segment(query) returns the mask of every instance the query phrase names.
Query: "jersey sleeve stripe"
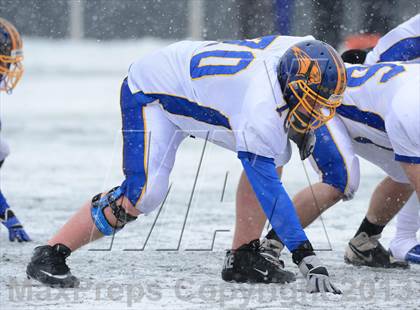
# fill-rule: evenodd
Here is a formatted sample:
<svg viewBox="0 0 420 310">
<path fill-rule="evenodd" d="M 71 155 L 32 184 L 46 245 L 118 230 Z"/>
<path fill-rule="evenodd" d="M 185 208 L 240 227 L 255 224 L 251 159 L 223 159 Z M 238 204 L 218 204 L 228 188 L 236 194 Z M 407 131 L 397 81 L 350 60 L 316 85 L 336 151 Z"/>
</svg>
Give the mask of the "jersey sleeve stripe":
<svg viewBox="0 0 420 310">
<path fill-rule="evenodd" d="M 393 152 L 393 149 L 391 148 L 386 147 L 375 143 L 371 140 L 365 137 L 358 136 L 358 137 L 353 138 L 353 140 L 359 143 L 364 144 L 370 144 L 375 145 L 375 146 L 384 150 Z"/>
<path fill-rule="evenodd" d="M 381 131 L 386 132 L 385 123 L 381 116 L 373 112 L 359 110 L 356 106 L 341 104 L 337 109 L 337 113 L 342 116 L 357 122 L 362 123 L 370 127 L 377 129 Z"/>
<path fill-rule="evenodd" d="M 151 93 L 147 93 L 146 96 L 159 100 L 159 102 L 165 111 L 172 114 L 193 118 L 194 120 L 212 125 L 219 126 L 223 127 L 230 130 L 232 128 L 228 117 L 221 112 L 215 109 L 201 105 L 195 102 L 189 100 L 185 98 L 167 94 Z"/>
<path fill-rule="evenodd" d="M 420 57 L 420 36 L 412 37 L 403 39 L 397 42 L 381 54 L 378 62 L 393 61 L 407 61 L 415 59 Z"/>
<path fill-rule="evenodd" d="M 416 164 L 420 164 L 420 157 L 413 156 L 409 156 L 403 155 L 395 154 L 395 160 L 398 161 L 408 163 Z"/>
</svg>

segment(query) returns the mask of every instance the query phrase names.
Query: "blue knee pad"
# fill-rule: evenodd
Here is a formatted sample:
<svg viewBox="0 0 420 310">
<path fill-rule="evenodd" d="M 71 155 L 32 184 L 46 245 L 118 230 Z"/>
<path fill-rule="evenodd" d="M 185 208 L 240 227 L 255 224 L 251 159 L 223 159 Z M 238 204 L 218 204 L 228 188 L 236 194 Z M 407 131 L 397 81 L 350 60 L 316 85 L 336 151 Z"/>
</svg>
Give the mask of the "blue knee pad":
<svg viewBox="0 0 420 310">
<path fill-rule="evenodd" d="M 118 199 L 123 196 L 123 190 L 119 187 L 115 187 L 101 198 L 101 193 L 94 196 L 92 200 L 91 213 L 92 218 L 95 225 L 102 234 L 107 235 L 111 235 L 117 232 L 123 228 L 128 222 L 133 221 L 138 218 L 127 213 L 122 206 L 117 204 Z M 103 211 L 108 207 L 110 207 L 112 211 L 112 214 L 116 217 L 117 221 L 116 226 L 112 226 L 107 219 Z"/>
</svg>

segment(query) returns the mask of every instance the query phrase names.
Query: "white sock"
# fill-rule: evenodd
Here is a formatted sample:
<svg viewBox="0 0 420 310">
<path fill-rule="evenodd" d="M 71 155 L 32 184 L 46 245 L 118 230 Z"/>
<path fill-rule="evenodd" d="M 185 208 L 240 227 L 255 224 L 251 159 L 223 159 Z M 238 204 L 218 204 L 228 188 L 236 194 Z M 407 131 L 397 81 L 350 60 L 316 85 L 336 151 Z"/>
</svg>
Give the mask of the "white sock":
<svg viewBox="0 0 420 310">
<path fill-rule="evenodd" d="M 408 251 L 410 250 L 419 243 L 416 238 L 416 234 L 420 227 L 420 205 L 416 193 L 414 193 L 405 205 L 400 211 L 397 216 L 396 231 L 395 235 L 393 239 L 390 244 L 390 249 L 396 259 L 404 259 Z"/>
</svg>

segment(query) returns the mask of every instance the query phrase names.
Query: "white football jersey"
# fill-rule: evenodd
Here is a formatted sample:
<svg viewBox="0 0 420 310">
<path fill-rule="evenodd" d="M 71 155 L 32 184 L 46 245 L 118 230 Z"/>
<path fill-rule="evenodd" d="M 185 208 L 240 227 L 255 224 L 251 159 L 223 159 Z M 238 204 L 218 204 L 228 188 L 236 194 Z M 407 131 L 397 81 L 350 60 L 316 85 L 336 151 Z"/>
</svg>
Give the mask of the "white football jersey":
<svg viewBox="0 0 420 310">
<path fill-rule="evenodd" d="M 387 63 L 379 63 L 371 66 L 359 65 L 347 66 L 348 76 L 348 85 L 346 89 L 342 106 L 337 109 L 337 113 L 341 116 L 352 138 L 360 143 L 373 144 L 384 149 L 393 150 L 397 158 L 420 158 L 420 64 L 409 64 L 398 62 L 391 62 Z"/>
<path fill-rule="evenodd" d="M 128 81 L 130 89 L 133 93 L 140 92 L 158 98 L 158 102 L 170 121 L 184 131 L 194 136 L 206 139 L 234 151 L 245 151 L 275 159 L 277 165 L 285 164 L 290 159 L 290 147 L 285 129 L 286 112 L 280 113 L 275 110 L 285 106 L 277 77 L 276 69 L 282 56 L 287 49 L 297 42 L 315 39 L 311 36 L 304 37 L 268 36 L 252 40 L 240 40 L 220 42 L 210 41 L 182 41 L 171 45 L 148 56 L 132 64 L 129 70 Z"/>
<path fill-rule="evenodd" d="M 417 15 L 404 22 L 389 32 L 380 39 L 375 47 L 368 54 L 365 61 L 365 64 L 373 64 L 378 62 L 399 60 L 404 61 L 408 60 L 413 61 L 419 61 L 420 53 L 420 14 Z"/>
</svg>

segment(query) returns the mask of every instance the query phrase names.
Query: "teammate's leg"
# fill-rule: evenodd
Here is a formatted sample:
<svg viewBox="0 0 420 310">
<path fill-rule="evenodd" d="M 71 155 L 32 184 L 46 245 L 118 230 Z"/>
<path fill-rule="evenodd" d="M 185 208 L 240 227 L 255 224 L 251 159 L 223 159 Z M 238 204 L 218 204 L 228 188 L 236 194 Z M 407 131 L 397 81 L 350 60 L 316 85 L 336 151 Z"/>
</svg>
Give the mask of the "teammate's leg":
<svg viewBox="0 0 420 310">
<path fill-rule="evenodd" d="M 342 199 L 344 198 L 343 192 L 336 187 L 322 182 L 320 182 L 313 185 L 302 190 L 295 195 L 293 199 L 296 209 L 302 225 L 302 227 L 307 227 L 315 220 L 326 210 Z"/>
<path fill-rule="evenodd" d="M 311 223 L 323 212 L 342 198 L 351 199 L 359 184 L 359 165 L 358 160 L 355 156 L 351 141 L 341 120 L 337 118 L 330 120 L 328 125 L 319 128 L 316 132 L 317 138 L 311 163 L 316 171 L 317 169 L 323 181 L 315 184 L 311 187 L 305 188 L 292 198 L 300 220 L 303 227 L 307 226 Z M 241 222 L 237 227 L 242 229 L 235 229 L 234 247 L 250 241 L 256 238 L 259 238 L 263 227 L 261 215 L 251 219 L 250 218 L 249 214 L 263 215 L 261 210 L 249 183 L 246 177 L 242 176 L 238 186 L 236 208 L 237 214 L 242 214 L 241 218 L 236 220 Z M 248 226 L 251 220 L 256 224 L 252 226 L 256 229 L 248 230 Z M 255 209 L 260 209 L 257 211 L 250 211 Z M 247 240 L 244 236 L 249 236 Z"/>
<path fill-rule="evenodd" d="M 411 163 L 401 162 L 401 165 L 405 172 L 417 195 L 419 202 L 420 200 L 420 158 L 417 159 L 419 163 L 415 164 L 416 163 Z"/>
<path fill-rule="evenodd" d="M 300 220 L 303 227 L 307 227 L 323 212 L 342 199 L 351 199 L 358 188 L 359 182 L 359 163 L 358 159 L 355 155 L 351 139 L 341 119 L 336 118 L 331 120 L 328 124 L 320 128 L 315 132 L 317 139 L 311 161 L 313 167 L 320 175 L 323 181 L 302 190 L 294 197 L 293 201 Z M 275 249 L 276 244 L 272 242 L 273 239 L 281 242 L 272 230 L 263 241 L 263 244 L 267 244 L 270 252 L 280 252 L 282 247 Z"/>
<path fill-rule="evenodd" d="M 320 214 L 342 199 L 351 199 L 358 188 L 359 182 L 359 163 L 358 159 L 355 155 L 352 142 L 342 121 L 338 118 L 334 118 L 321 128 L 317 129 L 315 133 L 317 138 L 311 161 L 312 166 L 319 174 L 322 181 L 304 189 L 294 196 L 293 201 L 302 225 L 304 228 L 311 224 Z"/>
<path fill-rule="evenodd" d="M 406 183 L 401 183 L 394 181 L 391 177 L 387 177 L 380 183 L 379 183 L 371 197 L 370 205 L 366 217 L 370 222 L 377 225 L 384 226 L 391 220 L 406 203 L 413 192 L 411 185 Z"/>
<path fill-rule="evenodd" d="M 388 121 L 387 131 L 395 152 L 395 158 L 400 164 L 406 176 L 416 192 L 411 198 L 399 215 L 397 221 L 397 229 L 396 236 L 391 244 L 391 250 L 398 257 L 411 262 L 420 263 L 420 245 L 416 239 L 415 234 L 420 228 L 420 141 L 420 122 L 418 121 L 420 117 L 420 110 L 417 108 L 420 101 L 420 94 L 418 90 L 418 79 L 414 79 L 407 82 L 394 97 L 393 106 L 393 112 Z M 409 104 L 401 106 L 399 102 L 405 102 L 409 100 Z M 402 113 L 396 113 L 396 111 L 401 111 L 403 108 Z M 413 244 L 417 241 L 417 245 Z"/>
<path fill-rule="evenodd" d="M 420 228 L 420 212 L 419 203 L 416 194 L 413 194 L 397 216 L 395 235 L 390 244 L 390 250 L 396 259 L 403 260 L 414 263 L 420 263 L 420 242 L 417 240 L 416 235 Z"/>
<path fill-rule="evenodd" d="M 367 213 L 359 227 L 355 235 L 350 241 L 346 249 L 345 256 L 345 262 L 357 265 L 364 265 L 372 267 L 395 268 L 406 268 L 409 266 L 404 262 L 398 261 L 383 247 L 379 241 L 382 232 L 386 224 L 393 218 L 406 202 L 412 193 L 413 190 L 399 163 L 394 160 L 394 153 L 391 151 L 368 142 L 368 140 L 357 140 L 354 145 L 356 153 L 378 166 L 387 173 L 389 177 L 385 178 L 377 187 L 372 195 Z M 363 131 L 351 133 L 354 136 L 364 136 Z"/>
<path fill-rule="evenodd" d="M 399 183 L 387 177 L 378 185 L 371 198 L 371 202 L 367 213 L 355 235 L 350 241 L 346 249 L 345 256 L 345 262 L 357 265 L 364 265 L 372 267 L 395 268 L 408 268 L 405 262 L 396 261 L 392 255 L 381 245 L 379 241 L 382 232 L 385 226 L 402 207 L 413 192 L 412 188 L 409 184 Z"/>
<path fill-rule="evenodd" d="M 321 177 L 321 182 L 315 184 L 300 191 L 293 199 L 298 214 L 303 227 L 307 227 L 326 210 L 342 199 L 351 199 L 358 188 L 359 184 L 359 162 L 354 152 L 351 140 L 343 123 L 340 118 L 337 117 L 328 122 L 328 124 L 316 130 L 315 134 L 317 138 L 313 154 L 311 158 L 311 164 Z"/>
<path fill-rule="evenodd" d="M 370 139 L 357 140 L 355 145 L 356 153 L 382 168 L 388 174 L 389 178 L 385 179 L 377 188 L 373 194 L 367 215 L 360 226 L 354 238 L 350 241 L 346 251 L 345 258 L 346 262 L 376 267 L 384 267 L 388 268 L 397 267 L 407 268 L 408 264 L 404 262 L 397 262 L 380 244 L 378 240 L 384 227 L 389 221 L 402 207 L 412 193 L 413 188 L 417 190 L 416 183 L 420 191 L 420 140 L 413 138 L 420 136 L 420 125 L 418 121 L 420 114 L 418 107 L 420 100 L 420 95 L 417 89 L 419 79 L 410 79 L 394 92 L 392 103 L 389 107 L 385 122 L 387 137 L 393 149 L 371 143 Z M 362 137 L 373 138 L 367 129 L 361 131 L 352 133 L 352 137 Z M 401 106 L 401 102 L 407 103 Z"/>
</svg>

